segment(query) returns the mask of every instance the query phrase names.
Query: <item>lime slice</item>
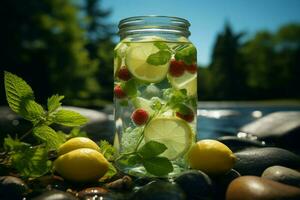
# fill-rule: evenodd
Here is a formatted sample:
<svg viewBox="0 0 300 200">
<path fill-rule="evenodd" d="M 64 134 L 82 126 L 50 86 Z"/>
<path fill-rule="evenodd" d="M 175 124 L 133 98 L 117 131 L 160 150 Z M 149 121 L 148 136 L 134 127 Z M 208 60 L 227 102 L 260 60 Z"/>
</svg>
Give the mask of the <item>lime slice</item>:
<svg viewBox="0 0 300 200">
<path fill-rule="evenodd" d="M 187 152 L 192 143 L 193 134 L 191 129 L 189 125 L 184 121 L 178 118 L 174 117 L 157 117 L 150 121 L 147 125 L 144 130 L 144 136 L 145 142 L 152 141 L 156 141 L 164 144 L 168 149 L 160 155 L 169 158 L 167 159 L 173 160 L 179 157 Z"/>
<path fill-rule="evenodd" d="M 188 97 L 189 96 L 195 96 L 197 93 L 197 76 L 196 74 L 192 74 L 185 72 L 184 75 L 180 76 L 181 77 L 176 77 L 168 76 L 168 78 L 172 86 L 173 87 L 180 90 L 181 89 L 186 89 Z"/>
<path fill-rule="evenodd" d="M 152 54 L 156 53 L 160 50 L 152 43 L 139 43 L 139 45 L 138 46 L 134 45 L 129 47 L 126 53 L 126 58 L 125 56 L 126 61 L 126 65 L 133 76 L 140 80 L 147 82 L 156 83 L 154 82 L 159 82 L 165 78 L 168 71 L 169 66 L 169 62 L 163 65 L 157 65 L 157 66 L 149 64 L 146 61 L 148 57 Z"/>
<path fill-rule="evenodd" d="M 151 107 L 151 101 L 148 100 L 141 97 L 137 97 L 133 99 L 132 98 L 132 103 L 135 109 L 140 108 L 141 108 L 145 110 L 150 114 L 148 115 L 152 115 L 154 112 L 152 108 Z"/>
</svg>

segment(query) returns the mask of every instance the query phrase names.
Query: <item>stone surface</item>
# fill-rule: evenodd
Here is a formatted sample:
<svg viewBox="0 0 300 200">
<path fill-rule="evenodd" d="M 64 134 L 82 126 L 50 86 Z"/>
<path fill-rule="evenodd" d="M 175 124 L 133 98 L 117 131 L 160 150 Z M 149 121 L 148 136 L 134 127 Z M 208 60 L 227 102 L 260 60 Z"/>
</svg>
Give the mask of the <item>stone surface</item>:
<svg viewBox="0 0 300 200">
<path fill-rule="evenodd" d="M 266 147 L 263 148 L 248 149 L 241 151 L 235 153 L 237 160 L 233 168 L 237 170 L 241 175 L 253 175 L 260 176 L 266 168 L 271 166 L 278 165 L 284 166 L 292 168 L 300 168 L 300 157 L 297 155 L 287 150 L 281 148 L 271 147 Z"/>
<path fill-rule="evenodd" d="M 92 188 L 87 188 L 83 190 L 78 193 L 78 197 L 81 199 L 87 199 L 91 198 L 92 200 L 92 198 L 96 199 L 97 198 L 102 198 L 100 197 L 105 198 L 103 197 L 108 196 L 108 192 L 109 192 L 108 190 L 101 187 L 90 187 Z"/>
<path fill-rule="evenodd" d="M 285 112 L 278 112 L 272 113 L 253 122 L 242 127 L 239 131 L 247 133 L 252 134 L 258 137 L 258 139 L 264 140 L 267 142 L 271 142 L 278 146 L 286 148 L 291 149 L 297 148 L 299 144 L 298 141 L 300 141 L 300 111 L 287 111 Z"/>
<path fill-rule="evenodd" d="M 133 185 L 133 183 L 131 177 L 127 176 L 123 176 L 123 177 L 112 182 L 105 184 L 105 187 L 109 189 L 118 190 L 122 191 L 123 190 L 128 190 L 132 189 Z"/>
<path fill-rule="evenodd" d="M 175 184 L 170 183 L 170 182 L 161 181 L 157 180 L 159 181 L 154 181 L 144 186 L 134 193 L 130 200 L 157 200 L 186 200 L 186 198 L 185 194 L 181 188 Z"/>
<path fill-rule="evenodd" d="M 193 200 L 193 199 L 198 200 L 211 199 L 213 194 L 213 191 L 212 182 L 208 175 L 207 175 L 203 172 L 196 170 L 191 170 L 183 173 L 177 177 L 176 177 L 174 181 L 181 187 L 186 194 L 187 198 Z"/>
<path fill-rule="evenodd" d="M 225 199 L 225 197 L 226 191 L 230 183 L 235 179 L 239 177 L 240 177 L 240 175 L 236 170 L 232 169 L 229 172 L 221 176 L 215 177 L 212 178 L 214 189 L 214 199 Z"/>
<path fill-rule="evenodd" d="M 226 195 L 226 200 L 283 200 L 300 200 L 300 189 L 296 187 L 291 186 L 279 183 L 274 181 L 253 176 L 244 176 L 239 178 L 238 178 L 231 182 L 227 190 Z"/>
<path fill-rule="evenodd" d="M 291 185 L 298 187 L 300 187 L 300 172 L 286 167 L 280 166 L 273 166 L 268 168 L 263 172 L 262 177 L 286 184 Z"/>
<path fill-rule="evenodd" d="M 22 199 L 23 194 L 28 190 L 28 186 L 20 179 L 16 177 L 10 176 L 1 176 L 0 179 L 0 198 L 1 200 L 10 199 Z"/>
<path fill-rule="evenodd" d="M 267 145 L 263 142 L 258 140 L 254 140 L 246 138 L 241 138 L 234 136 L 221 136 L 223 137 L 219 137 L 217 140 L 228 146 L 233 152 L 244 149 L 248 148 L 259 147 L 264 147 Z"/>
<path fill-rule="evenodd" d="M 78 200 L 78 198 L 77 198 L 73 195 L 67 192 L 65 192 L 57 190 L 50 190 L 52 191 L 47 191 L 40 195 L 32 199 L 35 200 Z"/>
</svg>

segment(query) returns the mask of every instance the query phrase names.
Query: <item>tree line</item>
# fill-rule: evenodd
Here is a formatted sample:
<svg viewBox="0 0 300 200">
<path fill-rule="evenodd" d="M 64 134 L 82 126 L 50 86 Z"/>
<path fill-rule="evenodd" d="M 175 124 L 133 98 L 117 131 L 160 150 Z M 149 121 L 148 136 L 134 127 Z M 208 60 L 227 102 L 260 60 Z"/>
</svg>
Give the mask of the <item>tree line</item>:
<svg viewBox="0 0 300 200">
<path fill-rule="evenodd" d="M 111 10 L 104 10 L 101 5 L 101 0 L 84 0 L 80 1 L 64 0 L 2 0 L 0 8 L 1 17 L 0 21 L 1 26 L 0 37 L 0 76 L 3 80 L 3 71 L 10 71 L 22 77 L 31 84 L 36 92 L 35 96 L 42 102 L 46 102 L 46 97 L 56 93 L 66 95 L 65 103 L 71 105 L 94 107 L 98 107 L 112 101 L 113 79 L 113 49 L 115 45 L 112 39 L 116 31 L 116 26 L 107 22 L 107 18 L 111 15 Z M 276 32 L 260 31 L 252 37 L 245 39 L 246 34 L 233 32 L 229 24 L 226 24 L 223 31 L 218 35 L 213 49 L 211 63 L 207 66 L 199 66 L 198 91 L 199 100 L 231 100 L 254 99 L 283 98 L 300 98 L 300 90 L 296 88 L 299 84 L 300 34 L 300 24 L 285 25 Z M 0 82 L 0 105 L 6 105 L 3 81 Z"/>
<path fill-rule="evenodd" d="M 198 72 L 199 76 L 198 81 L 198 96 L 200 100 L 247 100 L 300 98 L 300 89 L 299 91 L 300 79 L 300 24 L 288 24 L 281 27 L 274 33 L 267 31 L 260 31 L 250 38 L 245 39 L 246 33 L 234 33 L 230 25 L 227 22 L 222 32 L 218 34 L 212 52 L 211 63 L 206 67 L 200 67 Z"/>
</svg>

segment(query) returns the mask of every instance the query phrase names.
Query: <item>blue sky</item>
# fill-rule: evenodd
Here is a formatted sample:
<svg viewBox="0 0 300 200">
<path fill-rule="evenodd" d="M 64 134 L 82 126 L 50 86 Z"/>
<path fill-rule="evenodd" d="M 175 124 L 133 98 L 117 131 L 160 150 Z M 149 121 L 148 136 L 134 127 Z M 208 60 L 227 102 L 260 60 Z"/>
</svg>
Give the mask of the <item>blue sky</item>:
<svg viewBox="0 0 300 200">
<path fill-rule="evenodd" d="M 280 26 L 286 23 L 292 22 L 296 22 L 300 23 L 300 0 L 215 0 L 157 0 L 102 0 L 102 7 L 112 9 L 112 14 L 107 21 L 116 24 L 122 19 L 127 17 L 143 15 L 167 15 L 181 17 L 189 20 L 191 24 L 190 30 L 192 34 L 189 39 L 196 45 L 198 52 L 198 63 L 204 65 L 208 64 L 210 61 L 211 51 L 217 34 L 223 29 L 225 21 L 230 21 L 234 31 L 246 31 L 249 38 L 252 35 L 258 30 L 265 30 L 274 31 Z"/>
</svg>

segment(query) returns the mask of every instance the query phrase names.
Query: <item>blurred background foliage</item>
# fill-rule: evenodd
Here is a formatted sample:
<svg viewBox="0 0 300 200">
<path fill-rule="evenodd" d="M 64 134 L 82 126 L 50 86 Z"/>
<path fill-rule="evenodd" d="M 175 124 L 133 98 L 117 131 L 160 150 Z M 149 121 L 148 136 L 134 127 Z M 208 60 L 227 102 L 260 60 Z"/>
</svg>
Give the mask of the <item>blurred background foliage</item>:
<svg viewBox="0 0 300 200">
<path fill-rule="evenodd" d="M 89 107 L 100 107 L 107 103 L 112 101 L 113 75 L 113 49 L 115 45 L 112 39 L 116 31 L 116 24 L 108 24 L 107 19 L 112 12 L 101 8 L 101 0 L 84 0 L 79 2 L 70 0 L 30 0 L 26 1 L 18 0 L 2 0 L 0 8 L 1 17 L 0 22 L 1 26 L 0 37 L 0 64 L 1 80 L 3 80 L 3 71 L 6 70 L 14 73 L 24 78 L 33 88 L 40 102 L 45 102 L 47 97 L 56 93 L 66 95 L 65 104 Z M 223 31 L 218 34 L 213 49 L 211 63 L 207 66 L 199 66 L 198 91 L 199 100 L 244 100 L 300 98 L 300 24 L 288 24 L 280 28 L 276 32 L 260 31 L 251 37 L 247 37 L 247 33 L 235 33 L 229 23 L 225 23 Z M 1 81 L 1 92 L 0 105 L 6 105 L 3 81 Z"/>
</svg>

